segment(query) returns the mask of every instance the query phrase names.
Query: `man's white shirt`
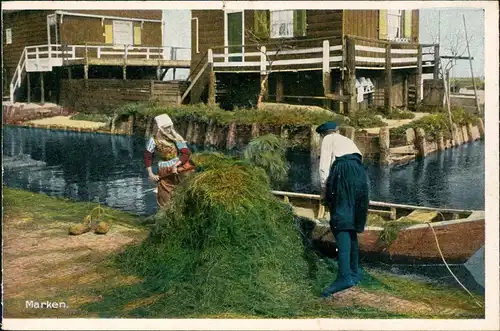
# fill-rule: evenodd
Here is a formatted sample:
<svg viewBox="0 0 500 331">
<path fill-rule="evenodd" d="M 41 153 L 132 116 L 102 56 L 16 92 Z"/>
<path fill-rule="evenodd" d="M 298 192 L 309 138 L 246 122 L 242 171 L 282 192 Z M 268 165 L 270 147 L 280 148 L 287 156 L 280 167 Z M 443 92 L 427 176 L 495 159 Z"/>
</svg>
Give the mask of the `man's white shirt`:
<svg viewBox="0 0 500 331">
<path fill-rule="evenodd" d="M 320 182 L 322 191 L 324 191 L 331 166 L 337 157 L 340 157 L 349 154 L 359 153 L 357 154 L 363 155 L 358 148 L 352 140 L 348 138 L 337 133 L 331 133 L 324 137 L 321 143 L 320 162 L 319 166 Z"/>
</svg>

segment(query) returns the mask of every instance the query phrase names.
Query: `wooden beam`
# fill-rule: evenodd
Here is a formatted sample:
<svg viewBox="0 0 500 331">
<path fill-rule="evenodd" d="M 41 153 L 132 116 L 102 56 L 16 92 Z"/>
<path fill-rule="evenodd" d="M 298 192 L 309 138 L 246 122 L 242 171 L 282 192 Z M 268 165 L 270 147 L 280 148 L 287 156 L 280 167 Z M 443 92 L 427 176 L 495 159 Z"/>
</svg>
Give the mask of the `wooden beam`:
<svg viewBox="0 0 500 331">
<path fill-rule="evenodd" d="M 285 96 L 284 95 L 284 87 L 283 74 L 281 73 L 276 73 L 276 102 L 279 103 L 283 102 Z"/>
<path fill-rule="evenodd" d="M 392 111 L 392 105 L 393 107 L 392 98 L 392 73 L 391 48 L 391 44 L 387 44 L 386 46 L 385 61 L 385 84 L 384 95 L 385 93 L 384 101 L 384 105 L 386 109 L 387 114 L 390 114 Z"/>
<path fill-rule="evenodd" d="M 27 102 L 30 103 L 31 103 L 31 87 L 30 72 L 25 73 L 27 74 Z"/>
<path fill-rule="evenodd" d="M 434 77 L 433 77 L 436 81 L 439 77 L 439 69 L 440 57 L 439 53 L 440 49 L 439 43 L 434 46 L 434 65 L 435 63 L 434 70 Z"/>
<path fill-rule="evenodd" d="M 350 97 L 351 96 L 346 95 L 332 94 L 330 93 L 325 95 L 326 98 L 335 101 L 345 102 L 349 101 Z"/>
<path fill-rule="evenodd" d="M 44 104 L 45 102 L 45 96 L 44 79 L 44 73 L 42 72 L 40 72 L 40 79 L 41 95 L 41 103 Z"/>
<path fill-rule="evenodd" d="M 474 60 L 474 57 L 458 56 L 451 56 L 444 55 L 440 56 L 440 58 L 445 59 L 451 59 L 468 60 Z"/>
<path fill-rule="evenodd" d="M 348 104 L 347 108 L 348 115 L 353 115 L 356 111 L 357 104 L 356 101 L 356 78 L 355 45 L 355 40 L 352 38 L 346 38 L 346 68 L 347 66 L 346 78 L 344 81 L 344 88 L 346 92 L 345 94 L 349 96 Z"/>
<path fill-rule="evenodd" d="M 408 76 L 405 74 L 403 78 L 403 105 L 405 110 L 409 109 L 408 108 L 408 103 L 409 105 L 408 98 L 408 93 L 409 95 L 408 88 Z"/>
<path fill-rule="evenodd" d="M 213 53 L 212 49 L 208 49 L 208 68 L 209 72 L 208 97 L 208 104 L 212 106 L 215 105 L 216 97 L 216 75 L 213 69 Z"/>
<path fill-rule="evenodd" d="M 418 46 L 417 63 L 417 67 L 415 75 L 415 106 L 417 106 L 420 104 L 422 97 L 422 67 L 422 46 Z"/>
<path fill-rule="evenodd" d="M 331 83 L 330 60 L 330 51 L 329 40 L 324 40 L 323 43 L 323 60 L 322 65 L 323 77 L 323 87 L 324 97 L 331 93 L 331 89 L 332 81 Z M 324 108 L 331 109 L 331 99 L 326 98 L 323 104 Z"/>
</svg>

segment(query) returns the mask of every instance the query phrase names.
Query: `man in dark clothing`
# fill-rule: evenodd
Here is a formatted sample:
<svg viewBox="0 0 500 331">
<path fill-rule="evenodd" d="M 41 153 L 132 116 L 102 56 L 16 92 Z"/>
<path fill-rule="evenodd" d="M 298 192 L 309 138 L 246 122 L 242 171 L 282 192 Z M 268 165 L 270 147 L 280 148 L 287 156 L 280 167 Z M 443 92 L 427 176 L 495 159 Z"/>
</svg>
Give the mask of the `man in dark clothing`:
<svg viewBox="0 0 500 331">
<path fill-rule="evenodd" d="M 322 297 L 327 297 L 333 294 L 351 287 L 360 282 L 361 274 L 358 264 L 359 251 L 357 233 L 363 233 L 367 218 L 369 200 L 368 189 L 368 177 L 362 162 L 362 155 L 353 141 L 337 133 L 337 127 L 335 122 L 327 122 L 315 129 L 322 136 L 320 160 L 320 179 L 324 202 L 329 206 L 330 214 L 330 226 L 338 248 L 338 272 L 336 280 L 322 293 Z"/>
</svg>

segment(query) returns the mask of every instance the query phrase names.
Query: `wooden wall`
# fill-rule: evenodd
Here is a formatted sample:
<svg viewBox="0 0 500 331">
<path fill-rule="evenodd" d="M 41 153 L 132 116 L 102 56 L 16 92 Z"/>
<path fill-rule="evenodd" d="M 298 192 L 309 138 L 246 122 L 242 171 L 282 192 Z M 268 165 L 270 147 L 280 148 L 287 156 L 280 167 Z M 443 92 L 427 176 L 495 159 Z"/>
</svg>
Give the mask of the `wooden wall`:
<svg viewBox="0 0 500 331">
<path fill-rule="evenodd" d="M 344 35 L 352 35 L 369 38 L 375 39 L 379 39 L 379 34 L 378 30 L 379 22 L 379 10 L 343 10 L 344 14 L 343 19 Z"/>
<path fill-rule="evenodd" d="M 54 11 L 38 11 L 32 10 L 30 11 L 15 11 L 11 12 L 7 11 L 2 12 L 3 28 L 3 42 L 2 46 L 3 60 L 7 84 L 9 83 L 25 46 L 47 44 L 47 16 Z M 12 44 L 7 45 L 5 38 L 5 29 L 12 28 Z"/>
<path fill-rule="evenodd" d="M 61 79 L 60 104 L 74 111 L 89 113 L 97 112 L 102 113 L 112 113 L 116 107 L 127 103 L 154 100 L 167 104 L 176 104 L 178 100 L 177 95 L 185 90 L 185 84 L 173 82 L 153 82 L 149 80 L 131 80 L 109 79 L 89 79 L 86 87 L 84 79 Z M 179 89 L 179 93 L 174 90 Z"/>
<path fill-rule="evenodd" d="M 81 17 L 73 16 L 63 16 L 63 25 L 60 25 L 60 41 L 64 44 L 68 44 L 83 45 L 85 42 L 90 43 L 105 44 L 105 37 L 104 35 L 105 29 L 100 18 Z M 161 23 L 149 22 L 144 22 L 141 37 L 141 46 L 149 46 L 153 47 L 162 45 L 161 34 Z M 121 11 L 117 12 L 109 11 L 106 15 L 118 16 L 117 14 L 123 14 L 128 11 Z M 104 25 L 111 24 L 113 20 L 105 19 L 104 21 Z M 133 22 L 134 27 L 140 27 L 142 23 L 138 22 Z"/>
<path fill-rule="evenodd" d="M 352 35 L 375 39 L 379 39 L 379 10 L 344 10 L 344 35 Z M 419 26 L 419 10 L 412 10 L 412 23 L 411 42 L 418 42 Z"/>
</svg>

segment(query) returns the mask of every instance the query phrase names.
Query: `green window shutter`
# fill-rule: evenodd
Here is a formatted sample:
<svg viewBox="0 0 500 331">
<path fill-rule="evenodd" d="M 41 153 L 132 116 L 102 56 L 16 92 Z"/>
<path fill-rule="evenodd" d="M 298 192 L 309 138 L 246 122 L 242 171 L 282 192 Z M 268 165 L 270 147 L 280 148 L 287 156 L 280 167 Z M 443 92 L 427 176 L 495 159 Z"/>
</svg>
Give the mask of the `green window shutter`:
<svg viewBox="0 0 500 331">
<path fill-rule="evenodd" d="M 411 39 L 412 20 L 412 10 L 404 10 L 404 37 L 410 39 Z"/>
<path fill-rule="evenodd" d="M 383 40 L 387 39 L 387 10 L 379 10 L 379 39 L 383 39 Z"/>
<path fill-rule="evenodd" d="M 293 15 L 294 19 L 294 37 L 298 37 L 307 35 L 306 34 L 307 22 L 306 10 L 295 10 Z"/>
<path fill-rule="evenodd" d="M 269 12 L 266 10 L 255 10 L 254 13 L 254 33 L 258 38 L 262 38 L 264 39 L 269 38 Z"/>
</svg>

